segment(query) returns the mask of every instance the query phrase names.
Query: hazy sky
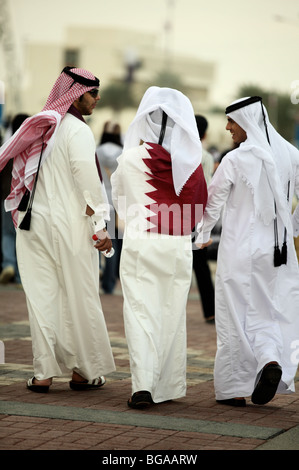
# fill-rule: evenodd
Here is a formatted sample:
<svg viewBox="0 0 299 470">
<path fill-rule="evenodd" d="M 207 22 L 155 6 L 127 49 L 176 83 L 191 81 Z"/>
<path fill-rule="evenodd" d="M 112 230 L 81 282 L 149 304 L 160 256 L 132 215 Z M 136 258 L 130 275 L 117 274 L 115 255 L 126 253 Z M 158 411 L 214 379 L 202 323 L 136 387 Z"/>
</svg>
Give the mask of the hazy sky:
<svg viewBox="0 0 299 470">
<path fill-rule="evenodd" d="M 213 62 L 217 65 L 211 96 L 214 104 L 227 105 L 233 100 L 236 89 L 242 84 L 256 84 L 264 88 L 291 94 L 293 81 L 299 80 L 298 54 L 299 48 L 299 0 L 133 0 L 9 0 L 13 17 L 13 23 L 18 35 L 18 43 L 26 40 L 30 42 L 63 42 L 66 26 L 82 25 L 101 26 L 115 26 L 154 33 L 163 36 L 163 28 L 166 20 L 170 20 L 172 25 L 172 33 L 170 37 L 170 43 L 173 53 L 185 54 Z M 277 16 L 283 17 L 284 21 L 276 21 Z"/>
</svg>

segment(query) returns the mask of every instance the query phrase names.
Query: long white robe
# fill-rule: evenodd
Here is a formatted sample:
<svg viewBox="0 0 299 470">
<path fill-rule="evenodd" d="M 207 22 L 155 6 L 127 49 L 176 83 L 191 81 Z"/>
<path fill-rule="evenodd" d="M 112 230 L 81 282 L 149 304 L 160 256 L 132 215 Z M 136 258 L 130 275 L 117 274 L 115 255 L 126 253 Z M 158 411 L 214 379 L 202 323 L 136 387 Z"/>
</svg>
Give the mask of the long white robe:
<svg viewBox="0 0 299 470">
<path fill-rule="evenodd" d="M 217 349 L 214 372 L 216 400 L 250 396 L 254 389 L 256 381 L 263 366 L 270 361 L 277 361 L 282 367 L 282 378 L 277 391 L 283 393 L 294 391 L 294 378 L 298 364 L 299 330 L 299 281 L 298 264 L 293 241 L 293 234 L 288 232 L 288 255 L 287 264 L 278 268 L 273 266 L 274 228 L 272 223 L 265 225 L 255 213 L 252 190 L 240 175 L 234 163 L 234 152 L 230 152 L 224 158 L 216 171 L 209 188 L 208 202 L 204 216 L 203 235 L 204 243 L 209 239 L 211 230 L 220 216 L 221 211 L 225 205 L 222 222 L 222 231 L 218 254 L 216 278 L 216 313 Z M 290 188 L 290 207 L 295 184 L 295 178 L 299 170 L 295 166 Z M 284 231 L 282 224 L 278 220 L 279 240 L 282 245 Z"/>
<path fill-rule="evenodd" d="M 145 163 L 150 156 L 147 150 L 150 146 L 146 144 L 125 151 L 118 159 L 118 167 L 111 177 L 113 202 L 120 218 L 125 221 L 125 230 L 121 258 L 120 273 L 124 299 L 123 311 L 126 336 L 129 350 L 132 379 L 132 394 L 143 389 L 150 392 L 155 403 L 186 396 L 186 307 L 192 272 L 191 235 L 171 236 L 166 234 L 146 232 L 153 225 L 146 219 L 152 214 L 146 206 L 154 201 L 146 194 L 152 191 L 150 170 Z"/>
<path fill-rule="evenodd" d="M 91 131 L 87 125 L 68 113 L 61 122 L 53 150 L 41 167 L 34 198 L 30 231 L 17 229 L 17 252 L 20 274 L 27 300 L 33 347 L 35 377 L 40 380 L 50 377 L 60 376 L 66 372 L 74 370 L 87 379 L 92 379 L 111 372 L 115 369 L 110 343 L 99 296 L 99 256 L 92 240 L 94 226 L 91 218 L 85 214 L 87 204 L 96 212 L 94 220 L 100 229 L 105 223 L 103 218 L 106 208 L 95 162 L 95 142 Z M 20 212 L 19 223 L 23 216 Z"/>
</svg>

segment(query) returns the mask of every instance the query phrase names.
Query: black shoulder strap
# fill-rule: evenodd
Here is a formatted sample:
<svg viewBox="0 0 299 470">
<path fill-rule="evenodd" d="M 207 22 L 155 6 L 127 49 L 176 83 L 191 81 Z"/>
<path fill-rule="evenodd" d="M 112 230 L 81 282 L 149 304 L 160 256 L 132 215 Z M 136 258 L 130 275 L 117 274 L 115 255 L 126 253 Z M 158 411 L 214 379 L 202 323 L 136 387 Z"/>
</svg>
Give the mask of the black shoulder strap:
<svg viewBox="0 0 299 470">
<path fill-rule="evenodd" d="M 37 170 L 33 187 L 32 192 L 30 196 L 29 203 L 27 207 L 27 211 L 22 221 L 19 226 L 20 229 L 29 231 L 30 229 L 31 216 L 32 208 L 33 201 L 39 172 L 41 164 L 41 162 L 44 146 L 44 142 L 43 142 L 38 164 Z"/>
<path fill-rule="evenodd" d="M 167 119 L 168 118 L 167 114 L 163 111 L 162 119 L 161 130 L 159 140 L 159 145 L 162 145 L 164 139 L 166 127 Z"/>
</svg>

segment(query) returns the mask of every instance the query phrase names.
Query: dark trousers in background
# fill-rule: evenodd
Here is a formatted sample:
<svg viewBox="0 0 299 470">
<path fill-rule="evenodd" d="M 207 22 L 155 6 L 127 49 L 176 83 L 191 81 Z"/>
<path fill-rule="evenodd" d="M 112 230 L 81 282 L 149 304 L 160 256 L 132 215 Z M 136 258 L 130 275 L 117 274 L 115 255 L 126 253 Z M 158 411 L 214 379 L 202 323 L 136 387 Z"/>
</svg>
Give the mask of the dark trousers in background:
<svg viewBox="0 0 299 470">
<path fill-rule="evenodd" d="M 215 303 L 214 286 L 211 275 L 210 268 L 208 263 L 208 259 L 207 248 L 201 249 L 193 249 L 193 267 L 196 278 L 198 288 L 201 298 L 204 316 L 205 319 L 215 316 Z"/>
</svg>

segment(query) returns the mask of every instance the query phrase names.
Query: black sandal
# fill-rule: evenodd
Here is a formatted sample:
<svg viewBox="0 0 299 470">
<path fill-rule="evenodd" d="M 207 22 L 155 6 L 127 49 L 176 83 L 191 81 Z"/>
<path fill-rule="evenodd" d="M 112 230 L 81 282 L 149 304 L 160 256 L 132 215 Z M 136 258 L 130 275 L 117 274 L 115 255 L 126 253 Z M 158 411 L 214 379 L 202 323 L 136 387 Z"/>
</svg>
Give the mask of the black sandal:
<svg viewBox="0 0 299 470">
<path fill-rule="evenodd" d="M 79 391 L 83 391 L 87 390 L 98 389 L 103 386 L 106 382 L 106 380 L 104 376 L 102 376 L 98 378 L 93 380 L 80 382 L 72 381 L 69 382 L 69 385 L 72 390 Z"/>
<path fill-rule="evenodd" d="M 146 391 L 140 391 L 134 393 L 127 403 L 130 408 L 140 409 L 149 407 L 150 405 L 154 403 L 151 396 L 150 392 Z"/>
<path fill-rule="evenodd" d="M 216 399 L 217 403 L 231 406 L 240 407 L 245 407 L 246 405 L 246 401 L 245 399 L 241 399 L 231 398 L 232 399 L 217 400 Z"/>
<path fill-rule="evenodd" d="M 254 404 L 262 405 L 268 403 L 275 396 L 281 377 L 282 373 L 282 369 L 280 365 L 273 363 L 269 363 L 264 367 L 260 378 L 252 394 L 251 399 Z"/>
</svg>

